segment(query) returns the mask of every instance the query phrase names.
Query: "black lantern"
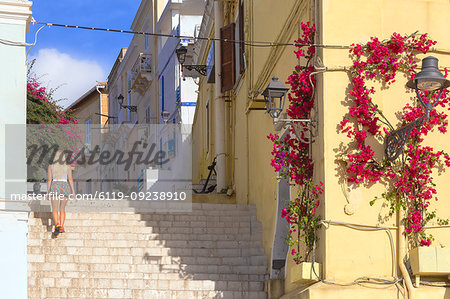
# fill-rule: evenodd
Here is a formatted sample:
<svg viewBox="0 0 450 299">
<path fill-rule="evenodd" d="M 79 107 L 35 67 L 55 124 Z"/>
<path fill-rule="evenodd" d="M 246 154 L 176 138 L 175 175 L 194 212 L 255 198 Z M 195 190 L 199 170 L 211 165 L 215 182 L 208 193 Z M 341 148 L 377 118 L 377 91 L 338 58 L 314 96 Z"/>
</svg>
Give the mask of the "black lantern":
<svg viewBox="0 0 450 299">
<path fill-rule="evenodd" d="M 407 82 L 406 86 L 415 89 L 418 98 L 420 102 L 425 109 L 427 113 L 427 119 L 429 118 L 429 114 L 431 110 L 438 102 L 442 94 L 444 88 L 450 87 L 450 81 L 446 79 L 438 69 L 438 59 L 434 57 L 430 56 L 422 59 L 422 69 L 414 78 Z M 424 91 L 430 91 L 441 90 L 437 99 L 434 103 L 428 102 L 429 103 L 424 103 L 420 94 L 419 95 L 419 90 Z"/>
<path fill-rule="evenodd" d="M 120 94 L 117 99 L 118 99 L 118 102 L 121 108 L 123 105 L 124 98 L 122 94 Z"/>
<path fill-rule="evenodd" d="M 180 46 L 177 50 L 176 48 L 176 53 L 178 60 L 181 65 L 183 65 L 185 61 L 187 50 L 188 49 L 184 46 Z"/>
<path fill-rule="evenodd" d="M 277 119 L 282 111 L 284 107 L 285 97 L 289 89 L 285 85 L 283 82 L 278 82 L 278 77 L 274 76 L 269 84 L 262 94 L 263 94 L 267 113 L 269 113 L 272 118 Z"/>
<path fill-rule="evenodd" d="M 207 72 L 206 69 L 207 71 L 206 65 L 185 65 L 186 56 L 188 49 L 184 46 L 180 46 L 177 50 L 176 48 L 176 53 L 179 63 L 185 68 L 190 71 L 194 70 L 200 74 L 201 75 L 206 76 Z"/>
<path fill-rule="evenodd" d="M 130 110 L 132 112 L 137 112 L 137 106 L 129 105 L 123 105 L 124 99 L 123 95 L 121 94 L 120 94 L 117 99 L 121 109 L 123 108 L 126 109 Z"/>
<path fill-rule="evenodd" d="M 170 113 L 168 111 L 164 110 L 161 112 L 161 116 L 164 123 L 167 123 L 169 119 L 170 115 Z"/>
<path fill-rule="evenodd" d="M 438 69 L 438 59 L 434 57 L 430 56 L 422 59 L 422 69 L 414 78 L 407 82 L 406 86 L 415 90 L 418 98 L 422 106 L 424 107 L 426 114 L 417 118 L 410 123 L 392 132 L 386 136 L 385 143 L 385 151 L 387 160 L 392 161 L 398 158 L 403 151 L 404 146 L 413 129 L 419 130 L 425 122 L 425 121 L 429 119 L 430 113 L 433 107 L 437 105 L 444 89 L 450 86 L 450 81 L 446 79 Z M 418 90 L 425 91 L 435 91 L 440 90 L 438 97 L 434 102 L 429 101 L 425 104 Z"/>
</svg>

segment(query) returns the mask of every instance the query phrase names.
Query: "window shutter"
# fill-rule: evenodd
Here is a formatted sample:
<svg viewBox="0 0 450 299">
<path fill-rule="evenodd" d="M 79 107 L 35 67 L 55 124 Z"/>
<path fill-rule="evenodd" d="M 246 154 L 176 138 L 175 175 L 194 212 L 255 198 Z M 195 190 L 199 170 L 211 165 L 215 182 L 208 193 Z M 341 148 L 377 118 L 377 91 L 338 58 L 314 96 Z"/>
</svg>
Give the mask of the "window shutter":
<svg viewBox="0 0 450 299">
<path fill-rule="evenodd" d="M 235 81 L 235 49 L 234 42 L 228 42 L 223 39 L 234 40 L 235 24 L 236 23 L 232 23 L 226 26 L 225 26 L 220 29 L 221 47 L 221 91 L 224 92 L 232 89 L 234 85 Z"/>
<path fill-rule="evenodd" d="M 244 5 L 243 1 L 240 1 L 239 12 L 239 40 L 245 40 L 244 33 Z M 242 42 L 240 43 L 239 44 L 239 55 L 240 67 L 239 71 L 241 75 L 244 72 L 245 68 L 244 53 L 244 43 Z"/>
</svg>

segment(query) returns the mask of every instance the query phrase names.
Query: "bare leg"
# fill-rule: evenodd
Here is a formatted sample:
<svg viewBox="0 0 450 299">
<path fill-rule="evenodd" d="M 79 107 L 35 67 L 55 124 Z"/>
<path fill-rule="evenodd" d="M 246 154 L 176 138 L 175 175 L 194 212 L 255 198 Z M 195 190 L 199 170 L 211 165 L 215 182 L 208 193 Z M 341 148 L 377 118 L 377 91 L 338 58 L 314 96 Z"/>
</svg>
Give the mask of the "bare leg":
<svg viewBox="0 0 450 299">
<path fill-rule="evenodd" d="M 55 227 L 58 223 L 59 225 L 59 217 L 58 213 L 59 199 L 58 201 L 57 197 L 50 197 L 52 208 L 52 216 L 54 223 Z"/>
<path fill-rule="evenodd" d="M 65 199 L 61 199 L 60 206 L 60 225 L 63 226 L 64 226 L 64 222 L 66 217 L 65 208 L 65 207 L 67 203 L 67 198 L 63 198 Z"/>
</svg>

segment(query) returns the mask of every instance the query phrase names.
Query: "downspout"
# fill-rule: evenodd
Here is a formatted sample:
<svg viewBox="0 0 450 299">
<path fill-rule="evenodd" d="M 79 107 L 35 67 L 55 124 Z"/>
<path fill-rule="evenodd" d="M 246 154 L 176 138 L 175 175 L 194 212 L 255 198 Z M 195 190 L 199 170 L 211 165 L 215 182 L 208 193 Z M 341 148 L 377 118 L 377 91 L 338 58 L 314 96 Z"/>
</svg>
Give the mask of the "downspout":
<svg viewBox="0 0 450 299">
<path fill-rule="evenodd" d="M 221 59 L 220 42 L 216 40 L 214 49 L 216 70 L 215 75 L 215 99 L 214 103 L 215 107 L 215 138 L 217 162 L 217 185 L 216 190 L 219 192 L 226 188 L 226 168 L 225 137 L 225 103 L 221 89 Z M 223 1 L 214 1 L 214 17 L 215 21 L 214 26 L 214 32 L 215 38 L 220 40 L 220 30 L 223 25 Z"/>
<path fill-rule="evenodd" d="M 403 218 L 403 212 L 401 207 L 397 213 L 398 217 L 398 263 L 401 273 L 406 285 L 408 293 L 408 299 L 416 299 L 415 293 L 415 289 L 413 285 L 408 271 L 404 263 L 404 258 L 406 255 L 406 248 L 405 241 L 406 237 L 404 236 L 405 228 L 402 220 Z"/>
<path fill-rule="evenodd" d="M 103 116 L 102 101 L 102 92 L 98 89 L 102 88 L 103 90 L 105 87 L 105 85 L 98 85 L 97 84 L 96 89 L 99 94 L 100 122 L 101 128 L 104 126 L 103 125 L 102 120 Z M 102 177 L 103 171 L 103 166 L 99 166 L 101 167 L 97 168 L 99 172 L 100 182 L 100 191 L 103 191 Z M 102 137 L 103 136 L 102 131 L 103 130 L 101 129 L 100 134 L 100 145 L 101 151 L 103 150 L 103 146 Z"/>
<path fill-rule="evenodd" d="M 105 87 L 105 85 L 98 85 L 97 84 L 96 89 L 99 94 L 99 100 L 100 98 L 99 102 L 100 106 L 99 108 L 101 116 L 100 114 L 100 124 L 103 125 L 102 122 L 103 113 L 102 104 L 102 95 L 103 95 L 101 91 L 98 89 L 100 88 L 104 89 Z"/>
</svg>

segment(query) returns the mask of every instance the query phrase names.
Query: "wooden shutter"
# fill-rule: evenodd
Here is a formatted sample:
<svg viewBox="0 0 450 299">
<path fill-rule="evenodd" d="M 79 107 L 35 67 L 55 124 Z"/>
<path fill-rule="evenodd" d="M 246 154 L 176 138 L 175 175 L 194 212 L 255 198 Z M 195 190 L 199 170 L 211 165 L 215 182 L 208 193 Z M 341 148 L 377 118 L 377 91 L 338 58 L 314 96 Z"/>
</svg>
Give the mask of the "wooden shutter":
<svg viewBox="0 0 450 299">
<path fill-rule="evenodd" d="M 235 47 L 234 42 L 223 41 L 225 39 L 230 40 L 234 40 L 235 23 L 228 24 L 230 25 L 225 26 L 220 29 L 221 47 L 221 91 L 224 92 L 232 89 L 234 85 L 235 81 Z"/>
<path fill-rule="evenodd" d="M 244 32 L 244 5 L 243 1 L 240 1 L 239 12 L 239 40 L 243 41 L 244 39 L 245 41 Z M 240 74 L 244 73 L 245 68 L 244 53 L 244 43 L 242 42 L 240 43 L 239 44 L 239 56 Z"/>
</svg>

